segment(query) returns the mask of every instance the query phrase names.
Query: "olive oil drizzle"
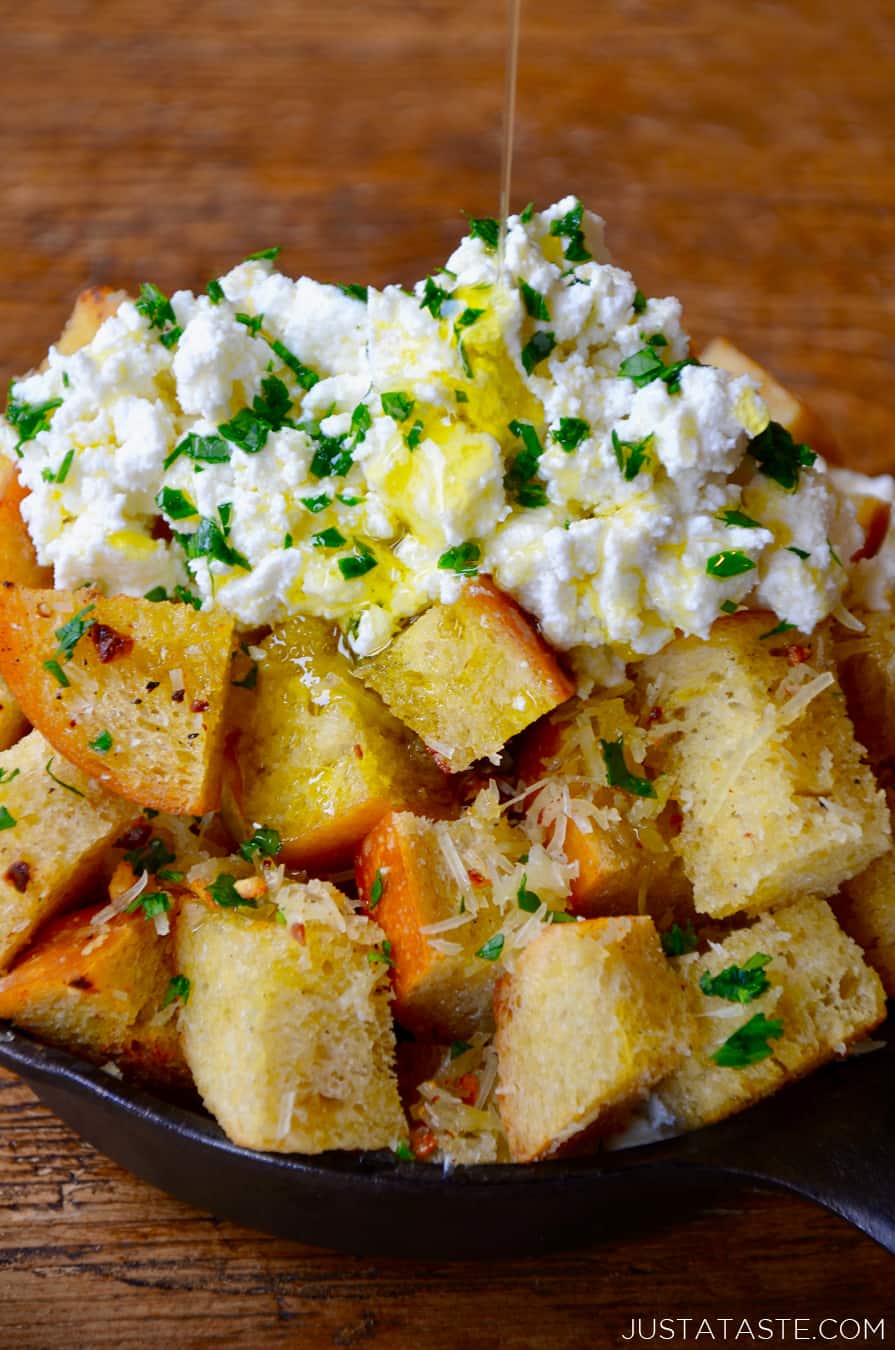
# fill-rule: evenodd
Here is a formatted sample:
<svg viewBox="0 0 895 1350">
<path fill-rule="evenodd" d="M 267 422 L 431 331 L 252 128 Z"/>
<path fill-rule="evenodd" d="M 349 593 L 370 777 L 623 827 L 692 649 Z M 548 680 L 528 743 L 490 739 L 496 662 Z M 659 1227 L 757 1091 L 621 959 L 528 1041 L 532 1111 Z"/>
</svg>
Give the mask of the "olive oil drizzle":
<svg viewBox="0 0 895 1350">
<path fill-rule="evenodd" d="M 505 239 L 509 212 L 514 138 L 519 39 L 522 0 L 507 0 L 507 50 L 505 76 L 500 194 L 498 258 L 498 280 L 501 285 L 504 281 Z"/>
</svg>

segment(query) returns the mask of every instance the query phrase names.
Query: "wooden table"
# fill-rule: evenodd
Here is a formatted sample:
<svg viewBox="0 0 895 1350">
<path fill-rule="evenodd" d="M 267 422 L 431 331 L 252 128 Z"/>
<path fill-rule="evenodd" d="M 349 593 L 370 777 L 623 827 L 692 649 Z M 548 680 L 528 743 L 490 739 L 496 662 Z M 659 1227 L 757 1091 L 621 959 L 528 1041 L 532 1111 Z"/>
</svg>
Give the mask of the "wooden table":
<svg viewBox="0 0 895 1350">
<path fill-rule="evenodd" d="M 177 0 L 0 0 L 4 86 L 0 138 L 0 378 L 38 361 L 85 281 L 196 287 L 250 251 L 281 242 L 285 269 L 340 281 L 412 281 L 444 259 L 462 229 L 461 206 L 477 214 L 496 212 L 503 62 L 504 0 L 417 3 Z M 738 8 L 700 0 L 576 0 L 540 7 L 528 2 L 523 35 L 514 204 L 550 202 L 572 189 L 609 219 L 611 247 L 647 293 L 678 293 L 696 339 L 724 330 L 816 403 L 856 464 L 879 469 L 895 463 L 893 395 L 895 7 L 890 0 L 754 0 Z M 614 1345 L 635 1316 L 869 1316 L 890 1312 L 891 1257 L 842 1223 L 793 1198 L 733 1191 L 591 1250 L 531 1260 L 455 1266 L 346 1258 L 253 1234 L 189 1210 L 119 1172 L 37 1105 L 27 1088 L 0 1076 L 0 1344 L 19 1347 L 212 1344 L 560 1347 Z"/>
</svg>

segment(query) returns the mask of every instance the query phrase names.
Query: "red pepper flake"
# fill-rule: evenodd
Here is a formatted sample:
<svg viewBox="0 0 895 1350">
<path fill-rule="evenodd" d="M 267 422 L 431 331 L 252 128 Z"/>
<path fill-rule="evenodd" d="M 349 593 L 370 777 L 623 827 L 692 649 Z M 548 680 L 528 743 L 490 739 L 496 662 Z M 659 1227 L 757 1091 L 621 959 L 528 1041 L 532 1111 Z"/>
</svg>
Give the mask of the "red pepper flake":
<svg viewBox="0 0 895 1350">
<path fill-rule="evenodd" d="M 364 752 L 362 747 L 360 744 L 354 743 L 353 749 L 355 756 L 361 761 L 364 757 Z"/>
<path fill-rule="evenodd" d="M 147 844 L 152 834 L 152 825 L 144 819 L 138 819 L 128 826 L 125 830 L 114 842 L 114 847 L 129 850 L 139 849 Z"/>
<path fill-rule="evenodd" d="M 296 922 L 291 925 L 289 929 L 290 935 L 298 942 L 304 946 L 306 939 L 306 929 L 304 924 L 300 922 Z"/>
<path fill-rule="evenodd" d="M 479 1093 L 479 1079 L 475 1073 L 468 1073 L 461 1076 L 457 1081 L 455 1085 L 456 1094 L 465 1105 L 474 1106 Z"/>
<path fill-rule="evenodd" d="M 664 712 L 660 706 L 656 706 L 650 709 L 647 719 L 648 726 L 662 720 Z"/>
<path fill-rule="evenodd" d="M 487 884 L 487 878 L 477 871 L 473 869 L 467 869 L 467 875 L 471 883 L 475 886 L 479 887 Z"/>
<path fill-rule="evenodd" d="M 109 626 L 101 623 L 94 623 L 90 629 L 90 635 L 101 662 L 108 663 L 129 654 L 133 648 L 133 639 L 118 632 Z"/>
<path fill-rule="evenodd" d="M 430 1156 L 437 1148 L 437 1140 L 435 1135 L 429 1127 L 423 1124 L 417 1124 L 412 1127 L 410 1133 L 410 1144 L 415 1157 L 422 1160 Z"/>
<path fill-rule="evenodd" d="M 810 648 L 803 645 L 795 644 L 787 646 L 786 651 L 787 658 L 791 666 L 797 666 L 808 661 L 811 654 Z"/>
<path fill-rule="evenodd" d="M 190 711 L 193 713 L 202 713 L 208 710 L 209 706 L 209 701 L 204 699 L 194 699 L 190 706 Z"/>
<path fill-rule="evenodd" d="M 28 863 L 24 861 L 16 861 L 10 865 L 5 874 L 5 879 L 13 885 L 20 893 L 24 893 L 28 886 L 30 879 L 30 867 Z"/>
<path fill-rule="evenodd" d="M 184 701 L 186 690 L 182 688 L 174 691 L 172 695 L 172 701 L 176 703 L 180 703 Z"/>
<path fill-rule="evenodd" d="M 85 976 L 80 976 L 68 982 L 68 987 L 86 992 L 93 992 L 95 987 L 91 980 Z"/>
</svg>

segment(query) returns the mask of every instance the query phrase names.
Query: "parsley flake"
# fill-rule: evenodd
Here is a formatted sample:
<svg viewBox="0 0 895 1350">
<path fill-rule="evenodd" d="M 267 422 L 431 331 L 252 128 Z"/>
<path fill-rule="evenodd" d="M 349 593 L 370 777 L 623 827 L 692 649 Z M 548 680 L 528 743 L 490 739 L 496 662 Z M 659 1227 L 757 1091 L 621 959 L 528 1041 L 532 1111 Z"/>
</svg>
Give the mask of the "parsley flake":
<svg viewBox="0 0 895 1350">
<path fill-rule="evenodd" d="M 609 786 L 616 787 L 633 795 L 645 798 L 656 798 L 655 787 L 648 778 L 638 776 L 630 772 L 624 759 L 624 739 L 620 735 L 614 742 L 600 741 Z"/>
<path fill-rule="evenodd" d="M 368 286 L 354 283 L 344 284 L 339 283 L 339 288 L 342 293 L 348 297 L 366 304 L 368 301 Z"/>
<path fill-rule="evenodd" d="M 354 437 L 355 446 L 361 444 L 366 438 L 367 432 L 372 428 L 372 418 L 368 407 L 363 403 L 359 403 L 352 412 L 349 434 Z"/>
<path fill-rule="evenodd" d="M 6 806 L 4 805 L 0 807 L 0 831 L 6 830 L 15 827 L 17 821 L 11 814 Z"/>
<path fill-rule="evenodd" d="M 282 846 L 281 837 L 275 828 L 264 826 L 257 826 L 250 838 L 239 845 L 239 853 L 247 861 L 251 861 L 254 856 L 259 854 L 266 857 L 275 857 L 280 853 Z"/>
<path fill-rule="evenodd" d="M 540 896 L 536 893 L 527 889 L 527 874 L 523 874 L 521 881 L 516 894 L 518 908 L 527 913 L 533 913 L 537 911 L 543 903 Z"/>
<path fill-rule="evenodd" d="M 198 515 L 197 507 L 179 490 L 163 487 L 156 496 L 155 501 L 162 512 L 172 520 L 186 519 Z"/>
<path fill-rule="evenodd" d="M 792 631 L 796 629 L 796 625 L 785 621 L 781 621 L 775 627 L 760 635 L 760 641 L 777 636 L 788 631 Z"/>
<path fill-rule="evenodd" d="M 405 434 L 404 439 L 406 446 L 411 452 L 415 450 L 419 444 L 422 437 L 423 427 L 423 423 L 421 419 L 416 419 L 410 430 Z"/>
<path fill-rule="evenodd" d="M 459 1040 L 452 1043 L 450 1047 L 450 1059 L 453 1060 L 458 1058 L 473 1048 L 471 1043 Z"/>
<path fill-rule="evenodd" d="M 468 541 L 447 550 L 439 557 L 437 565 L 440 569 L 453 571 L 464 576 L 475 576 L 478 572 L 477 565 L 481 557 L 480 547 L 472 541 Z"/>
<path fill-rule="evenodd" d="M 729 615 L 737 612 L 739 607 L 735 601 L 729 599 L 722 602 L 720 608 L 721 612 Z"/>
<path fill-rule="evenodd" d="M 206 289 L 206 293 L 213 305 L 218 305 L 226 298 L 222 287 L 219 281 L 215 279 L 208 282 Z"/>
<path fill-rule="evenodd" d="M 164 469 L 168 468 L 184 453 L 195 462 L 210 463 L 219 463 L 228 462 L 232 452 L 229 444 L 217 434 L 204 435 L 190 433 L 182 439 L 164 461 Z"/>
<path fill-rule="evenodd" d="M 11 770 L 5 770 L 0 767 L 0 784 L 7 784 L 13 781 L 20 774 L 21 770 L 18 768 Z"/>
<path fill-rule="evenodd" d="M 790 432 L 777 422 L 772 421 L 747 445 L 747 450 L 758 463 L 761 471 L 788 492 L 797 488 L 801 468 L 812 467 L 817 457 L 807 444 L 794 442 Z"/>
<path fill-rule="evenodd" d="M 649 464 L 650 458 L 649 450 L 653 439 L 653 433 L 649 434 L 640 441 L 622 441 L 613 428 L 612 435 L 612 443 L 618 467 L 625 481 L 633 481 L 643 467 Z"/>
<path fill-rule="evenodd" d="M 92 740 L 88 741 L 89 748 L 95 752 L 105 754 L 112 748 L 113 742 L 113 738 L 108 730 L 103 730 Z"/>
<path fill-rule="evenodd" d="M 54 659 L 49 659 L 42 663 L 44 669 L 49 672 L 61 687 L 66 688 L 70 687 L 70 682 L 61 667 L 58 661 Z"/>
<path fill-rule="evenodd" d="M 381 949 L 374 950 L 367 953 L 367 959 L 372 964 L 380 963 L 385 965 L 390 968 L 395 964 L 392 955 L 392 943 L 387 939 L 382 942 Z"/>
<path fill-rule="evenodd" d="M 519 288 L 527 314 L 535 320 L 550 321 L 549 309 L 543 294 L 533 288 L 525 280 L 519 279 Z"/>
<path fill-rule="evenodd" d="M 411 415 L 415 406 L 415 400 L 402 392 L 395 391 L 383 393 L 381 397 L 381 404 L 383 412 L 397 422 L 402 422 L 408 419 Z"/>
<path fill-rule="evenodd" d="M 178 534 L 174 536 L 184 550 L 187 560 L 191 561 L 197 558 L 208 558 L 231 567 L 239 567 L 247 571 L 251 571 L 251 565 L 247 558 L 230 544 L 223 529 L 214 520 L 200 516 L 198 529 L 193 534 Z"/>
<path fill-rule="evenodd" d="M 56 756 L 51 756 L 46 765 L 45 770 L 53 781 L 59 786 L 79 797 L 84 798 L 86 794 L 72 785 L 65 782 L 57 777 L 52 771 L 51 766 Z"/>
<path fill-rule="evenodd" d="M 497 933 L 485 942 L 482 947 L 475 952 L 475 956 L 481 959 L 489 961 L 494 961 L 499 958 L 503 950 L 505 942 L 504 934 Z"/>
<path fill-rule="evenodd" d="M 729 578 L 744 574 L 755 569 L 756 564 L 743 550 L 726 550 L 710 556 L 706 562 L 706 575 L 721 579 Z"/>
<path fill-rule="evenodd" d="M 719 519 L 726 525 L 731 527 L 750 528 L 763 528 L 760 523 L 736 509 L 727 509 L 720 513 Z"/>
<path fill-rule="evenodd" d="M 794 554 L 804 561 L 810 557 L 810 552 L 804 550 L 795 546 L 787 546 L 787 550 Z"/>
<path fill-rule="evenodd" d="M 257 902 L 253 899 L 243 898 L 236 889 L 236 880 L 232 874 L 222 872 L 207 888 L 208 893 L 213 902 L 221 908 L 257 908 Z"/>
<path fill-rule="evenodd" d="M 248 255 L 245 261 L 275 261 L 278 257 L 282 250 L 281 246 L 274 246 Z"/>
<path fill-rule="evenodd" d="M 590 425 L 582 419 L 574 417 L 560 417 L 558 428 L 551 431 L 552 439 L 559 444 L 566 453 L 573 453 L 590 434 Z"/>
<path fill-rule="evenodd" d="M 161 1010 L 166 1008 L 175 1001 L 179 999 L 184 1006 L 188 1003 L 191 989 L 191 983 L 188 977 L 178 974 L 170 979 L 161 1003 Z"/>
<path fill-rule="evenodd" d="M 537 365 L 550 356 L 556 345 L 556 339 L 554 333 L 548 330 L 537 330 L 521 350 L 521 360 L 527 375 L 531 375 Z"/>
<path fill-rule="evenodd" d="M 18 433 L 19 438 L 15 448 L 21 457 L 21 445 L 34 439 L 39 433 L 48 429 L 50 424 L 50 415 L 63 403 L 61 398 L 50 399 L 37 404 L 30 404 L 12 397 L 11 386 L 6 413 L 7 419 Z"/>
<path fill-rule="evenodd" d="M 302 504 L 307 510 L 313 514 L 318 514 L 331 504 L 332 499 L 326 494 L 319 494 L 318 496 L 300 499 Z"/>
<path fill-rule="evenodd" d="M 56 656 L 66 660 L 70 659 L 79 640 L 96 624 L 96 619 L 86 617 L 95 611 L 95 604 L 90 604 L 79 611 L 68 621 L 55 630 L 55 636 L 59 644 Z"/>
<path fill-rule="evenodd" d="M 523 224 L 527 224 L 531 220 L 534 209 L 534 202 L 528 202 L 519 215 L 519 221 Z"/>
<path fill-rule="evenodd" d="M 652 345 L 647 345 L 620 363 L 619 376 L 631 379 L 636 388 L 642 388 L 659 378 L 666 384 L 669 394 L 680 393 L 680 373 L 688 366 L 697 366 L 702 364 L 693 358 L 687 358 L 679 362 L 666 366 Z"/>
<path fill-rule="evenodd" d="M 235 317 L 236 321 L 246 327 L 253 337 L 257 337 L 264 322 L 264 314 L 252 316 L 246 313 L 240 312 L 236 312 Z"/>
<path fill-rule="evenodd" d="M 499 225 L 497 220 L 489 217 L 481 218 L 468 217 L 469 229 L 469 237 L 481 240 L 487 250 L 492 252 L 496 250 L 499 242 Z"/>
<path fill-rule="evenodd" d="M 337 564 L 344 579 L 349 580 L 359 578 L 377 566 L 376 558 L 366 545 L 358 544 L 356 553 L 348 557 L 339 559 Z"/>
<path fill-rule="evenodd" d="M 301 362 L 297 356 L 279 340 L 265 338 L 272 350 L 293 374 L 300 385 L 306 392 L 311 390 L 320 380 L 320 376 L 310 367 Z"/>
<path fill-rule="evenodd" d="M 642 291 L 638 288 L 635 292 L 634 298 L 632 302 L 633 313 L 640 314 L 644 312 L 648 303 L 647 298 Z"/>
<path fill-rule="evenodd" d="M 760 1062 L 770 1057 L 773 1052 L 768 1043 L 770 1039 L 779 1039 L 783 1034 L 783 1023 L 779 1020 L 769 1020 L 761 1013 L 757 1013 L 747 1022 L 729 1037 L 714 1053 L 711 1057 L 716 1064 L 722 1067 L 741 1068 Z"/>
<path fill-rule="evenodd" d="M 451 299 L 451 293 L 440 287 L 430 275 L 425 281 L 423 296 L 420 302 L 420 307 L 425 310 L 429 310 L 434 319 L 442 318 L 442 308 L 445 302 Z"/>
<path fill-rule="evenodd" d="M 47 482 L 61 484 L 65 482 L 74 457 L 75 451 L 71 447 L 66 453 L 57 471 L 55 472 L 47 468 L 42 470 L 42 479 Z"/>
<path fill-rule="evenodd" d="M 768 965 L 772 958 L 764 953 L 756 953 L 741 966 L 734 963 L 713 977 L 708 971 L 703 972 L 699 982 L 701 991 L 708 996 L 718 997 L 727 1001 L 747 1004 L 765 993 L 771 986 L 763 968 Z"/>
<path fill-rule="evenodd" d="M 153 283 L 143 283 L 135 307 L 148 321 L 150 329 L 159 331 L 159 339 L 166 348 L 173 347 L 182 334 L 182 329 L 176 325 L 176 318 L 169 299 Z"/>
<path fill-rule="evenodd" d="M 134 913 L 141 909 L 144 916 L 148 921 L 170 911 L 171 907 L 170 897 L 163 891 L 157 892 L 145 892 L 133 900 L 127 907 L 126 913 Z"/>
<path fill-rule="evenodd" d="M 550 224 L 550 236 L 567 238 L 567 242 L 563 253 L 567 261 L 575 263 L 591 260 L 593 256 L 586 247 L 584 232 L 582 227 L 583 207 L 580 199 L 573 208 L 564 216 Z"/>
<path fill-rule="evenodd" d="M 346 543 L 346 539 L 336 527 L 329 527 L 324 530 L 316 533 L 311 538 L 312 546 L 316 548 L 333 548 L 338 547 Z"/>
<path fill-rule="evenodd" d="M 688 921 L 685 927 L 681 927 L 676 921 L 670 928 L 661 934 L 661 943 L 664 954 L 670 958 L 687 954 L 696 950 L 699 943 L 692 923 Z"/>
<path fill-rule="evenodd" d="M 368 904 L 368 911 L 372 912 L 380 902 L 382 898 L 384 889 L 384 883 L 381 869 L 377 869 L 373 882 L 370 889 Z"/>
<path fill-rule="evenodd" d="M 515 419 L 507 426 L 511 434 L 522 440 L 524 448 L 513 457 L 504 479 L 504 485 L 513 500 L 519 505 L 531 508 L 545 505 L 547 501 L 546 489 L 542 483 L 533 481 L 536 476 L 543 447 L 535 429 L 530 423 Z"/>
</svg>

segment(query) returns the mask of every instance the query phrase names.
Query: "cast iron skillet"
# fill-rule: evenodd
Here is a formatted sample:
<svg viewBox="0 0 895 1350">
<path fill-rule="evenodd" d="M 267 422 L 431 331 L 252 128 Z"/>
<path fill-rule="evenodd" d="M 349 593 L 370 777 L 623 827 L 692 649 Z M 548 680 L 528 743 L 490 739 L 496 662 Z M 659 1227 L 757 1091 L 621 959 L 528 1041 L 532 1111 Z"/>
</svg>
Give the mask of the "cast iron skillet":
<svg viewBox="0 0 895 1350">
<path fill-rule="evenodd" d="M 619 1231 L 639 1216 L 660 1223 L 663 1211 L 689 1194 L 705 1195 L 735 1181 L 757 1181 L 805 1195 L 846 1218 L 895 1253 L 895 1027 L 888 1023 L 876 1034 L 886 1047 L 827 1067 L 768 1101 L 718 1125 L 657 1144 L 575 1160 L 516 1166 L 474 1166 L 444 1174 L 439 1167 L 396 1161 L 389 1153 L 327 1154 L 312 1158 L 252 1152 L 233 1145 L 203 1112 L 171 1104 L 58 1050 L 45 1048 L 20 1032 L 0 1032 L 0 1064 L 18 1073 L 56 1114 L 105 1154 L 135 1174 L 192 1205 L 267 1232 L 320 1246 L 365 1255 L 455 1258 L 534 1253 L 552 1247 L 574 1245 Z"/>
</svg>

